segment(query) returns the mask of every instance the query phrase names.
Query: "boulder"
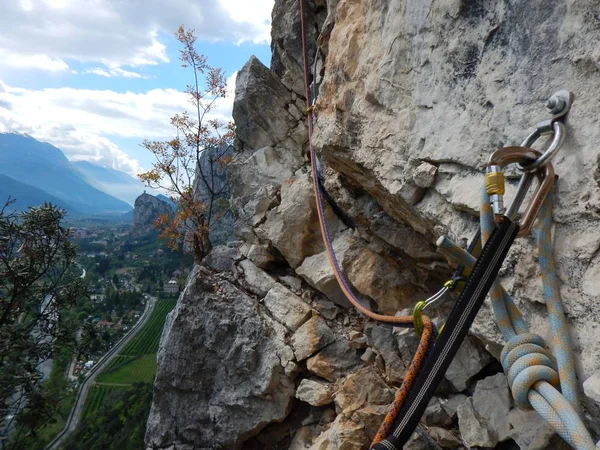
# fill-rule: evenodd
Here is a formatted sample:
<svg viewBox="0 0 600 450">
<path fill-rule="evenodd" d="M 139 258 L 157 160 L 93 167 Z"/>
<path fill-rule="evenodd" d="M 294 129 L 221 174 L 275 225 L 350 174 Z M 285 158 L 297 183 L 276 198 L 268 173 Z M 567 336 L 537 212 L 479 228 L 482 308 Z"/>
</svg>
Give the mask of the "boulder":
<svg viewBox="0 0 600 450">
<path fill-rule="evenodd" d="M 372 367 L 366 367 L 348 376 L 344 379 L 334 397 L 337 411 L 347 414 L 368 405 L 388 405 L 393 401 L 395 393 L 392 389 L 388 388 L 381 378 Z"/>
<path fill-rule="evenodd" d="M 327 383 L 321 381 L 310 379 L 303 379 L 297 389 L 296 394 L 296 398 L 313 406 L 323 406 L 332 403 L 333 399 L 331 395 L 331 386 Z"/>
<path fill-rule="evenodd" d="M 300 173 L 281 186 L 281 201 L 278 207 L 274 208 L 267 213 L 267 219 L 261 227 L 274 245 L 293 269 L 301 265 L 305 258 L 324 251 L 324 247 L 320 232 L 312 181 L 307 173 Z M 331 236 L 335 236 L 338 230 L 342 229 L 343 225 L 327 205 L 325 209 L 327 223 Z"/>
<path fill-rule="evenodd" d="M 511 437 L 511 426 L 509 418 L 511 399 L 506 377 L 502 372 L 477 382 L 473 397 L 468 399 L 459 406 L 457 411 L 460 430 L 463 442 L 469 447 L 479 446 L 484 447 L 493 447 L 497 444 Z"/>
</svg>

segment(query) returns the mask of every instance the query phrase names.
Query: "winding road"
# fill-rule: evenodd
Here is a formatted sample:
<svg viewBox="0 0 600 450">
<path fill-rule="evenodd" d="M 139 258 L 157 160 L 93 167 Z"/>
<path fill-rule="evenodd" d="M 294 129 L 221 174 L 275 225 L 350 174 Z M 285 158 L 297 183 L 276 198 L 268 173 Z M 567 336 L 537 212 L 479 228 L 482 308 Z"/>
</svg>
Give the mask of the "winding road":
<svg viewBox="0 0 600 450">
<path fill-rule="evenodd" d="M 102 371 L 119 352 L 137 333 L 147 321 L 150 316 L 156 302 L 156 297 L 149 296 L 143 314 L 131 330 L 110 350 L 105 354 L 91 370 L 80 386 L 73 406 L 64 427 L 58 435 L 46 446 L 45 450 L 53 450 L 58 449 L 60 445 L 79 424 L 87 396 L 92 385 L 97 377 Z"/>
</svg>

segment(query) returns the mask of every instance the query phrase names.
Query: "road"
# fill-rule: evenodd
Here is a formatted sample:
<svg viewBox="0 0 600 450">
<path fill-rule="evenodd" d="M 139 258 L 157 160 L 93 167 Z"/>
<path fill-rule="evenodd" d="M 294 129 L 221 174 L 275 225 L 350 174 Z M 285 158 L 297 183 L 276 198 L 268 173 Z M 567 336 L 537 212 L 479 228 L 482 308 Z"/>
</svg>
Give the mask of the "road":
<svg viewBox="0 0 600 450">
<path fill-rule="evenodd" d="M 73 406 L 63 429 L 44 450 L 51 450 L 58 449 L 60 445 L 69 434 L 78 426 L 88 393 L 92 385 L 97 377 L 102 371 L 119 352 L 137 333 L 147 321 L 150 316 L 156 302 L 156 298 L 149 296 L 144 312 L 134 327 L 110 350 L 105 354 L 91 370 L 80 386 Z"/>
</svg>

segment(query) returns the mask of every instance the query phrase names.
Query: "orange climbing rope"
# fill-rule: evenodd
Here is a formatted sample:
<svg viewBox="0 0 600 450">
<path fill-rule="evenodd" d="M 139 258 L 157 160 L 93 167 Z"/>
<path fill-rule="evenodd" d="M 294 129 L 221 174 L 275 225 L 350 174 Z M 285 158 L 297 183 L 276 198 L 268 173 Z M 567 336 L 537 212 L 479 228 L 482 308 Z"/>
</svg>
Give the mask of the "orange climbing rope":
<svg viewBox="0 0 600 450">
<path fill-rule="evenodd" d="M 324 207 L 320 189 L 316 156 L 312 143 L 314 106 L 309 85 L 309 69 L 307 52 L 305 14 L 303 0 L 299 0 L 304 72 L 304 82 L 307 105 L 308 127 L 308 139 L 311 163 L 313 186 L 322 238 L 325 246 L 330 263 L 339 286 L 352 305 L 362 313 L 371 319 L 391 325 L 403 327 L 414 327 L 413 316 L 393 316 L 378 314 L 365 307 L 355 295 L 341 270 L 334 251 L 325 220 Z M 397 392 L 393 403 L 371 445 L 376 444 L 388 436 L 400 410 L 412 387 L 434 338 L 433 325 L 431 321 L 427 316 L 423 316 L 423 332 L 416 352 L 401 386 Z"/>
</svg>

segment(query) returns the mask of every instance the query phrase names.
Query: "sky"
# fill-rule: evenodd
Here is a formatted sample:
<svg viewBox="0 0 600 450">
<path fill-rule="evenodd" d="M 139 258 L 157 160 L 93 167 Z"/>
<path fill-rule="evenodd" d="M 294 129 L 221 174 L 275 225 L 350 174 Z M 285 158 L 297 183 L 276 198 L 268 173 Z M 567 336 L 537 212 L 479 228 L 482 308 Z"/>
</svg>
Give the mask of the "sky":
<svg viewBox="0 0 600 450">
<path fill-rule="evenodd" d="M 210 65 L 223 68 L 228 81 L 228 97 L 220 100 L 212 115 L 222 120 L 230 120 L 236 73 L 253 54 L 268 66 L 270 59 L 270 21 L 273 0 L 0 0 L 0 132 L 21 132 L 57 146 L 72 160 L 85 160 L 133 174 L 150 169 L 154 156 L 140 145 L 143 139 L 157 140 L 175 137 L 169 117 L 190 109 L 183 91 L 193 75 L 189 69 L 182 68 L 179 59 L 179 44 L 173 36 L 179 25 L 195 30 L 197 37 L 197 51 L 206 56 Z"/>
</svg>

